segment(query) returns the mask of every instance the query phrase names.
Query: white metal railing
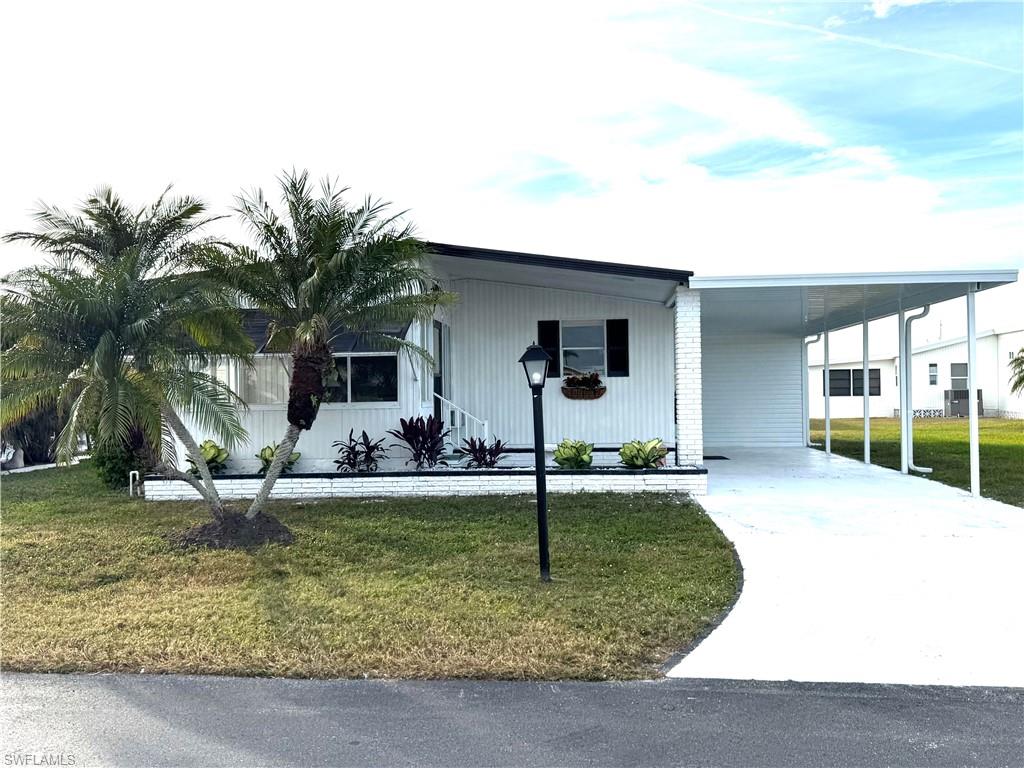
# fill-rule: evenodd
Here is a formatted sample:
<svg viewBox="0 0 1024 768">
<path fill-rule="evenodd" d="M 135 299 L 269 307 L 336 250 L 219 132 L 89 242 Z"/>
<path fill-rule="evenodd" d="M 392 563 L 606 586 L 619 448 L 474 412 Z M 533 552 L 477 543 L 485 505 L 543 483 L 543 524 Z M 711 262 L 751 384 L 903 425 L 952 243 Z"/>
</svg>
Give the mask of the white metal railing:
<svg viewBox="0 0 1024 768">
<path fill-rule="evenodd" d="M 447 440 L 453 449 L 460 448 L 463 440 L 474 437 L 489 441 L 489 422 L 485 419 L 480 419 L 439 394 L 434 393 L 434 397 L 440 405 L 441 415 L 447 428 L 451 430 Z"/>
</svg>

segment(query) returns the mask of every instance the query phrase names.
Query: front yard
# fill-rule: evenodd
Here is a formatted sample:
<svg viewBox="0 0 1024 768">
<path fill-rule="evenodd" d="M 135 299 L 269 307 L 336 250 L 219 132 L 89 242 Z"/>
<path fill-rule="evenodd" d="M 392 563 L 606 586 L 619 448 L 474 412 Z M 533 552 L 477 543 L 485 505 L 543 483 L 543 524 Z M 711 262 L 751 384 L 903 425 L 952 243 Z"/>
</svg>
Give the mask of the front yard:
<svg viewBox="0 0 1024 768">
<path fill-rule="evenodd" d="M 298 536 L 291 548 L 267 547 L 254 551 L 175 551 L 162 536 L 202 520 L 205 513 L 193 503 L 148 503 L 104 490 L 85 463 L 71 468 L 7 476 L 2 479 L 2 662 L 6 670 L 174 672 L 311 677 L 636 678 L 654 676 L 656 665 L 689 641 L 732 600 L 738 577 L 730 544 L 696 505 L 662 496 L 558 495 L 551 498 L 552 585 L 542 585 L 537 579 L 535 507 L 530 497 L 368 500 L 273 504 L 271 510 Z"/>
<path fill-rule="evenodd" d="M 986 418 L 979 420 L 981 486 L 983 495 L 1008 503 L 1024 507 L 1024 420 Z M 969 488 L 968 419 L 914 419 L 914 444 L 915 464 L 933 468 L 931 479 L 965 489 Z M 871 454 L 873 463 L 896 469 L 900 469 L 900 420 L 893 418 L 871 418 Z M 861 419 L 832 419 L 832 448 L 835 453 L 855 459 L 863 459 L 863 423 Z M 811 419 L 811 439 L 817 443 L 824 444 L 824 419 Z"/>
</svg>

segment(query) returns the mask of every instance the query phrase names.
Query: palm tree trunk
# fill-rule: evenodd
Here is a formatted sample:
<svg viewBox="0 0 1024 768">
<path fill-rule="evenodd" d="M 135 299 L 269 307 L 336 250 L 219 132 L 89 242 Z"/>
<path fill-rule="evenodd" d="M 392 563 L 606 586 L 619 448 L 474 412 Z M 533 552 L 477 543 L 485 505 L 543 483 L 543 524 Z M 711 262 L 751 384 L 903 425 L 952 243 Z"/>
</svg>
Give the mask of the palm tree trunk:
<svg viewBox="0 0 1024 768">
<path fill-rule="evenodd" d="M 261 512 L 269 497 L 274 485 L 281 474 L 296 445 L 301 434 L 301 430 L 297 425 L 289 424 L 283 439 L 278 446 L 272 462 L 268 470 L 261 486 L 246 514 L 247 519 L 251 519 Z"/>
<path fill-rule="evenodd" d="M 171 407 L 166 403 L 162 403 L 160 408 L 161 414 L 171 430 L 175 434 L 185 447 L 187 454 L 191 457 L 199 472 L 206 490 L 206 493 L 200 492 L 211 508 L 212 515 L 216 518 L 222 517 L 224 513 L 224 508 L 207 463 L 194 439 Z M 192 485 L 198 489 L 197 484 Z"/>
</svg>

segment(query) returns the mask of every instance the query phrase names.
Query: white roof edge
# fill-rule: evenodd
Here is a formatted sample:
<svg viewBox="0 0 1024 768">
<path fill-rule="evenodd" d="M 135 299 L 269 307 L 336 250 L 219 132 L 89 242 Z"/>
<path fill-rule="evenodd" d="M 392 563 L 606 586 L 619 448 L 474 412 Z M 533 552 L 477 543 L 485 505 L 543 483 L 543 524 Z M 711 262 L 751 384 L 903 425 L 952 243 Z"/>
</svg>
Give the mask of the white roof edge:
<svg viewBox="0 0 1024 768">
<path fill-rule="evenodd" d="M 690 277 L 688 286 L 693 289 L 779 287 L 791 287 L 916 284 L 957 283 L 1012 283 L 1018 280 L 1018 269 L 1006 269 L 890 272 L 768 275 Z"/>
</svg>

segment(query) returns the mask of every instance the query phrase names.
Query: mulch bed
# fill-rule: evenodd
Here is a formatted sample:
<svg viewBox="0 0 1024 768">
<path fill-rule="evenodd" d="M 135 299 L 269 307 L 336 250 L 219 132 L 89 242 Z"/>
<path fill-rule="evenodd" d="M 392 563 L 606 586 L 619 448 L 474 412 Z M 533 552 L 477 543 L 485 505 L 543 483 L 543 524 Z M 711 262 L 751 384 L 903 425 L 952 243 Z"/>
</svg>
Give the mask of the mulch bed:
<svg viewBox="0 0 1024 768">
<path fill-rule="evenodd" d="M 196 525 L 184 531 L 174 532 L 167 536 L 168 542 L 180 548 L 245 549 L 255 548 L 269 543 L 287 545 L 294 541 L 294 534 L 274 516 L 261 513 L 249 521 L 243 513 L 227 512 L 221 518 Z"/>
</svg>

